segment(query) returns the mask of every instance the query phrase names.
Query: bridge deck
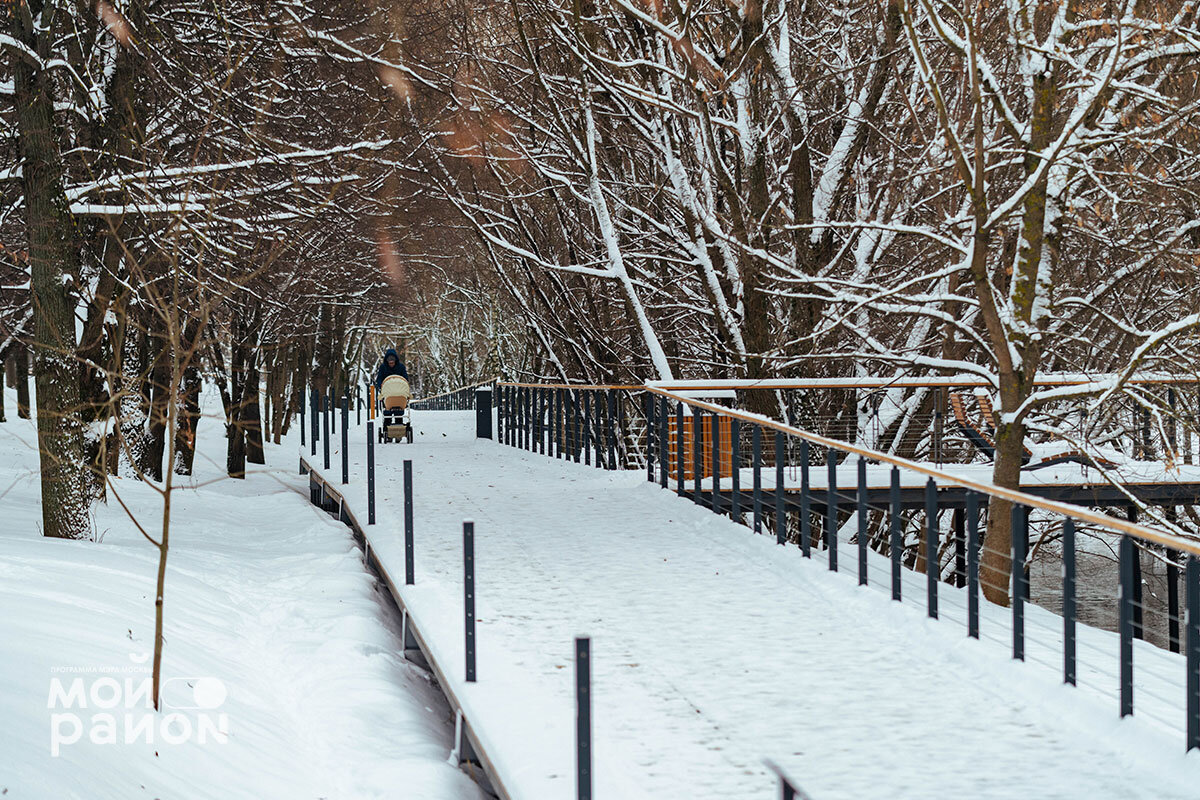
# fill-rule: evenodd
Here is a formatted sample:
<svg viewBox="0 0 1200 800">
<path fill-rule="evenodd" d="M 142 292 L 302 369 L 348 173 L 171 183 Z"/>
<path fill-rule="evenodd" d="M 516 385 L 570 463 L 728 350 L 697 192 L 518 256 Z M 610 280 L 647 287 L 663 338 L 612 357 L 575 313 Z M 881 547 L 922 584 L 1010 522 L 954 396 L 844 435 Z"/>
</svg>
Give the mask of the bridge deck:
<svg viewBox="0 0 1200 800">
<path fill-rule="evenodd" d="M 1118 722 L 1113 699 L 1116 637 L 1094 629 L 1081 630 L 1080 689 L 1059 685 L 1057 618 L 1037 608 L 1030 610 L 1030 662 L 1011 663 L 1006 642 L 1007 610 L 984 605 L 984 641 L 967 640 L 962 623 L 962 595 L 945 586 L 942 622 L 927 621 L 922 610 L 854 585 L 854 552 L 843 554 L 843 575 L 830 574 L 824 565 L 646 483 L 641 473 L 608 473 L 473 439 L 472 412 L 415 412 L 418 442 L 377 447 L 379 523 L 369 533 L 377 555 L 394 575 L 404 575 L 401 460 L 414 459 L 417 584 L 402 591 L 472 720 L 514 798 L 573 797 L 573 635 L 592 635 L 596 792 L 598 798 L 769 798 L 776 792 L 765 758 L 779 762 L 816 799 L 882 797 L 1193 797 L 1200 773 L 1200 758 L 1185 757 L 1178 730 L 1141 713 L 1157 701 L 1139 695 L 1138 716 Z M 478 684 L 461 683 L 463 658 L 461 521 L 476 521 Z M 348 499 L 365 521 L 364 444 L 356 427 Z M 1137 642 L 1138 665 L 1183 678 L 1180 658 Z M 1182 688 L 1156 709 L 1167 720 L 1182 720 Z M 887 564 L 871 561 L 871 581 L 883 584 Z"/>
</svg>

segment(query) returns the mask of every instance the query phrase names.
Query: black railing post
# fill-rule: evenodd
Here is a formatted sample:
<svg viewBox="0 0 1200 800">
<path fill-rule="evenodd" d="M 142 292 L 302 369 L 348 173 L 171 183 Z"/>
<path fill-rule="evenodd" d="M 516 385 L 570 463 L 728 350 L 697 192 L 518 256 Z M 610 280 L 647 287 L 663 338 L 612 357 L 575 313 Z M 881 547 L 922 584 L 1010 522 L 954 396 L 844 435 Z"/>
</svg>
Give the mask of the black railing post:
<svg viewBox="0 0 1200 800">
<path fill-rule="evenodd" d="M 1135 578 L 1133 564 L 1136 554 L 1136 549 L 1132 538 L 1127 534 L 1122 534 L 1119 546 L 1119 603 L 1120 677 L 1120 716 L 1124 717 L 1133 713 L 1133 653 L 1134 623 L 1133 614 L 1134 598 L 1133 587 Z"/>
<path fill-rule="evenodd" d="M 584 429 L 583 400 L 584 394 L 582 390 L 576 390 L 572 399 L 573 421 L 572 431 L 574 459 L 575 463 L 582 463 L 586 435 Z"/>
<path fill-rule="evenodd" d="M 826 516 L 826 545 L 828 552 L 828 569 L 833 572 L 838 570 L 838 514 L 837 491 L 837 462 L 836 453 L 832 448 L 828 448 L 826 453 L 827 469 Z"/>
<path fill-rule="evenodd" d="M 711 460 L 712 488 L 710 508 L 715 513 L 720 513 L 721 503 L 721 488 L 720 429 L 720 419 L 716 412 L 712 412 L 709 417 L 711 432 Z"/>
<path fill-rule="evenodd" d="M 927 592 L 927 613 L 930 618 L 938 619 L 938 580 L 940 571 L 939 546 L 938 505 L 937 486 L 931 477 L 927 482 L 925 495 L 926 517 L 926 542 L 925 557 Z"/>
<path fill-rule="evenodd" d="M 775 431 L 775 475 L 776 479 L 774 492 L 775 520 L 777 543 L 781 545 L 786 544 L 787 530 L 785 504 L 784 475 L 785 451 L 785 434 L 781 431 Z"/>
<path fill-rule="evenodd" d="M 762 430 L 761 425 L 755 424 L 752 430 L 753 508 L 753 529 L 755 533 L 762 533 L 763 512 L 762 483 L 761 479 L 762 463 Z"/>
<path fill-rule="evenodd" d="M 1064 630 L 1063 667 L 1064 682 L 1076 686 L 1076 574 L 1075 525 L 1073 519 L 1067 518 L 1063 521 L 1062 544 L 1063 570 L 1062 593 L 1062 609 Z"/>
<path fill-rule="evenodd" d="M 368 419 L 366 431 L 367 441 L 367 457 L 368 525 L 374 525 L 376 521 L 376 491 L 375 456 L 374 406 L 368 412 Z"/>
<path fill-rule="evenodd" d="M 1012 646 L 1014 659 L 1024 660 L 1024 605 L 1026 597 L 1025 590 L 1025 569 L 1027 524 L 1026 509 L 1017 503 L 1011 506 L 1011 520 L 1012 544 L 1011 548 L 1012 562 L 1011 566 L 1012 576 L 1011 582 L 1012 590 Z"/>
<path fill-rule="evenodd" d="M 315 457 L 317 454 L 317 444 L 319 436 L 319 410 L 318 399 L 319 393 L 314 387 L 310 394 L 310 403 L 309 401 L 311 424 L 310 440 L 311 450 L 311 456 Z"/>
<path fill-rule="evenodd" d="M 577 720 L 576 731 L 576 772 L 577 800 L 592 800 L 592 760 L 590 662 L 590 637 L 575 637 L 576 695 Z"/>
<path fill-rule="evenodd" d="M 675 418 L 676 422 L 675 435 L 675 458 L 677 493 L 680 497 L 685 494 L 685 477 L 684 473 L 685 459 L 684 434 L 684 424 L 685 420 L 683 403 L 679 402 L 676 406 Z"/>
<path fill-rule="evenodd" d="M 1186 696 L 1186 730 L 1187 750 L 1200 747 L 1200 559 L 1192 555 L 1188 555 L 1185 572 L 1186 596 L 1185 638 L 1186 662 L 1185 690 Z"/>
<path fill-rule="evenodd" d="M 801 471 L 800 524 L 800 542 L 803 556 L 807 558 L 811 557 L 810 549 L 811 543 L 811 528 L 810 509 L 811 499 L 809 467 L 810 460 L 809 453 L 809 442 L 805 439 L 801 439 L 799 445 L 799 455 Z"/>
<path fill-rule="evenodd" d="M 474 398 L 476 418 L 476 438 L 491 439 L 493 435 L 492 426 L 492 389 L 480 387 L 474 391 Z"/>
<path fill-rule="evenodd" d="M 966 546 L 965 523 L 965 513 L 963 509 L 957 508 L 952 511 L 952 525 L 954 540 L 954 578 L 953 585 L 961 587 L 966 585 Z"/>
<path fill-rule="evenodd" d="M 692 435 L 693 487 L 693 501 L 698 505 L 702 504 L 701 486 L 703 442 L 702 433 L 702 415 L 699 407 L 693 407 L 692 420 L 693 429 Z"/>
<path fill-rule="evenodd" d="M 355 395 L 354 402 L 356 413 L 356 426 L 362 426 L 362 407 L 361 386 L 355 386 Z"/>
<path fill-rule="evenodd" d="M 413 467 L 411 459 L 405 459 L 403 463 L 403 496 L 404 518 L 405 554 L 405 579 L 406 585 L 413 585 L 415 581 L 414 523 L 413 492 Z"/>
<path fill-rule="evenodd" d="M 668 420 L 669 410 L 667 397 L 659 397 L 659 413 L 658 417 L 659 431 L 659 462 L 660 472 L 659 481 L 660 487 L 664 489 L 668 488 L 669 442 L 669 424 Z"/>
<path fill-rule="evenodd" d="M 306 393 L 304 387 L 300 387 L 300 393 L 299 412 L 300 442 L 302 449 L 306 444 L 306 429 L 307 425 L 306 418 Z"/>
<path fill-rule="evenodd" d="M 476 682 L 475 590 L 474 553 L 474 523 L 470 521 L 463 521 L 464 586 L 465 638 L 465 681 Z"/>
<path fill-rule="evenodd" d="M 646 445 L 645 449 L 646 457 L 647 480 L 652 483 L 656 481 L 655 466 L 655 456 L 657 449 L 662 443 L 655 443 L 656 425 L 655 413 L 657 408 L 656 397 L 647 391 L 643 396 L 643 403 L 646 420 Z"/>
<path fill-rule="evenodd" d="M 321 399 L 323 404 L 322 423 L 323 428 L 322 432 L 323 444 L 323 466 L 326 471 L 330 470 L 331 459 L 330 436 L 330 421 L 331 413 L 329 397 L 324 394 Z"/>
<path fill-rule="evenodd" d="M 591 390 L 582 390 L 583 402 L 583 463 L 590 466 L 592 462 L 593 436 L 592 435 L 592 394 Z"/>
<path fill-rule="evenodd" d="M 868 585 L 868 511 L 867 488 L 867 464 L 866 459 L 860 456 L 857 462 L 857 515 L 858 519 L 857 536 L 858 562 L 858 585 Z"/>
<path fill-rule="evenodd" d="M 342 398 L 342 423 L 341 438 L 342 460 L 342 484 L 348 484 L 349 480 L 349 454 L 348 450 L 349 440 L 348 436 L 349 422 L 349 399 L 347 395 Z"/>
<path fill-rule="evenodd" d="M 966 490 L 965 509 L 967 536 L 967 573 L 966 580 L 968 600 L 968 635 L 972 638 L 979 639 L 979 608 L 980 604 L 979 587 L 979 558 L 980 554 L 978 497 L 974 491 Z"/>
<path fill-rule="evenodd" d="M 730 421 L 731 485 L 731 493 L 729 510 L 730 518 L 735 522 L 739 521 L 741 513 L 740 462 L 740 420 L 732 417 Z"/>
<path fill-rule="evenodd" d="M 607 450 L 606 469 L 615 471 L 617 452 L 616 442 L 617 436 L 617 415 L 616 390 L 608 389 L 606 395 L 608 430 L 606 439 L 607 443 Z M 650 429 L 648 417 L 647 432 L 648 442 Z M 651 467 L 651 480 L 653 479 Z"/>
<path fill-rule="evenodd" d="M 1167 559 L 1168 609 L 1168 645 L 1170 652 L 1180 653 L 1179 569 L 1177 565 L 1180 556 L 1179 552 L 1168 547 L 1165 554 Z"/>
<path fill-rule="evenodd" d="M 889 551 L 891 563 L 892 600 L 901 601 L 902 595 L 901 561 L 903 545 L 902 540 L 902 532 L 900 475 L 898 467 L 893 467 L 890 476 L 890 530 Z"/>
</svg>

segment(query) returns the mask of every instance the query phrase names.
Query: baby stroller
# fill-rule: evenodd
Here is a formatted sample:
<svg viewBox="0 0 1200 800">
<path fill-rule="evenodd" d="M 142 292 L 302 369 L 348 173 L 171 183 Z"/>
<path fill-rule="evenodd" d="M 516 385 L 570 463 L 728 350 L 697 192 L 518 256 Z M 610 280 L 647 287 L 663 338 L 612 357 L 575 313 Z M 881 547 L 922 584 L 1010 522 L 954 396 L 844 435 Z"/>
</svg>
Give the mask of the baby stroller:
<svg viewBox="0 0 1200 800">
<path fill-rule="evenodd" d="M 383 380 L 379 393 L 379 403 L 382 410 L 382 423 L 379 435 L 380 442 L 391 442 L 405 440 L 410 443 L 414 442 L 408 405 L 412 397 L 412 391 L 407 379 L 398 375 L 391 375 Z"/>
</svg>

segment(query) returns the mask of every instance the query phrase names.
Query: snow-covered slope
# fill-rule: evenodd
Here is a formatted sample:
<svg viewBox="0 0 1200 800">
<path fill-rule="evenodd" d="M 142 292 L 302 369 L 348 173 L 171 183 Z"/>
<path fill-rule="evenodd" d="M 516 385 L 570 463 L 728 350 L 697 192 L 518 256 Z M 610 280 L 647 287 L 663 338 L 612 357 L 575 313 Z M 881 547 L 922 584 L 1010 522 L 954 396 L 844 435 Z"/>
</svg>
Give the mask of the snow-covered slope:
<svg viewBox="0 0 1200 800">
<path fill-rule="evenodd" d="M 166 599 L 164 715 L 149 713 L 136 690 L 148 676 L 154 622 L 153 595 L 156 555 L 114 501 L 96 511 L 100 543 L 48 540 L 40 537 L 34 427 L 15 417 L 15 397 L 6 397 L 10 420 L 0 426 L 0 793 L 8 798 L 165 798 L 480 798 L 478 787 L 447 761 L 453 724 L 439 690 L 400 657 L 399 642 L 345 527 L 312 508 L 296 471 L 296 441 L 268 449 L 268 467 L 242 481 L 222 480 L 223 444 L 219 420 L 206 420 L 199 429 L 196 487 L 175 493 Z M 154 531 L 162 509 L 151 487 L 123 480 L 117 490 L 142 523 Z M 69 695 L 73 685 L 85 691 L 86 708 Z M 127 743 L 126 724 L 134 725 L 134 742 Z M 205 407 L 219 409 L 219 400 L 208 396 Z"/>
</svg>

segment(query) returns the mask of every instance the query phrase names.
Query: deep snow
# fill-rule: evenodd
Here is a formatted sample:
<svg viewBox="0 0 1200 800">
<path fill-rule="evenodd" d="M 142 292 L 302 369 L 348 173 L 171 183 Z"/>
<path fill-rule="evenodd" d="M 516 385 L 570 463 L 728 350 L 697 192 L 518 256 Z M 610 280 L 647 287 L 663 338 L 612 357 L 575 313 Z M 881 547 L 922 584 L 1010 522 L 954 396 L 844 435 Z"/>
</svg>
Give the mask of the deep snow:
<svg viewBox="0 0 1200 800">
<path fill-rule="evenodd" d="M 221 479 L 224 443 L 219 419 L 201 422 L 195 488 L 176 492 L 166 592 L 165 713 L 183 713 L 198 734 L 199 714 L 224 715 L 228 740 L 168 742 L 184 730 L 182 720 L 164 733 L 156 724 L 151 742 L 93 744 L 88 736 L 105 732 L 91 714 L 114 713 L 120 743 L 126 714 L 139 721 L 148 713 L 144 707 L 124 708 L 126 678 L 136 686 L 146 677 L 152 647 L 155 552 L 113 502 L 96 510 L 100 543 L 50 540 L 40 537 L 34 427 L 15 417 L 15 396 L 8 392 L 9 422 L 0 425 L 0 756 L 0 794 L 7 798 L 288 798 L 482 798 L 477 786 L 449 762 L 453 720 L 440 692 L 423 672 L 403 661 L 397 632 L 346 528 L 308 505 L 306 483 L 296 475 L 296 439 L 268 449 L 268 464 L 242 481 Z M 122 692 L 115 709 L 88 708 L 48 708 L 53 680 L 68 688 L 77 678 L 104 703 L 112 694 L 100 684 L 114 677 Z M 161 506 L 149 486 L 118 480 L 120 494 L 144 523 L 156 524 Z M 55 714 L 77 714 L 83 725 L 82 738 L 51 753 L 52 722 Z M 69 740 L 75 728 L 59 719 L 60 740 Z M 219 408 L 219 398 L 206 396 L 206 409 Z M 186 708 L 198 702 L 214 707 L 199 711 Z"/>
</svg>

